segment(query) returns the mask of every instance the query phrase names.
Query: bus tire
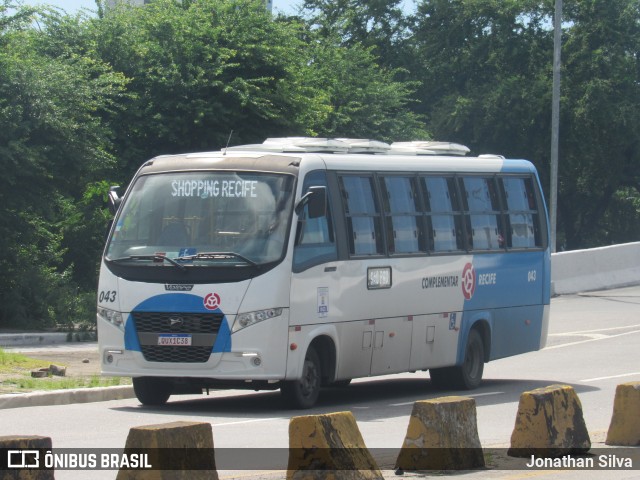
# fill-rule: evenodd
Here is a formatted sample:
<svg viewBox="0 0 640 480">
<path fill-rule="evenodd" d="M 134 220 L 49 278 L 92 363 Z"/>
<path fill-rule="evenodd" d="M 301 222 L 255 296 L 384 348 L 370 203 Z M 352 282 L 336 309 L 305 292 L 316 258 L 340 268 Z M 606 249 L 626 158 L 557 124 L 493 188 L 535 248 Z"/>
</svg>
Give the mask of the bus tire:
<svg viewBox="0 0 640 480">
<path fill-rule="evenodd" d="M 281 388 L 281 392 L 286 402 L 291 408 L 300 409 L 307 409 L 314 406 L 320 393 L 322 379 L 321 364 L 318 355 L 313 347 L 310 347 L 305 358 L 301 379 L 283 382 Z"/>
<path fill-rule="evenodd" d="M 436 388 L 444 389 L 467 390 L 475 389 L 481 384 L 484 366 L 485 347 L 480 334 L 477 329 L 472 329 L 469 333 L 465 350 L 465 354 L 463 364 L 459 366 L 430 369 L 430 375 L 432 383 Z"/>
<path fill-rule="evenodd" d="M 469 390 L 477 388 L 481 384 L 484 366 L 484 344 L 478 330 L 472 329 L 469 333 L 465 350 L 463 365 L 454 367 L 453 384 L 454 388 Z"/>
<path fill-rule="evenodd" d="M 156 406 L 165 404 L 171 395 L 173 388 L 170 382 L 162 378 L 146 377 L 134 377 L 132 380 L 135 394 L 137 398 L 143 405 Z"/>
</svg>

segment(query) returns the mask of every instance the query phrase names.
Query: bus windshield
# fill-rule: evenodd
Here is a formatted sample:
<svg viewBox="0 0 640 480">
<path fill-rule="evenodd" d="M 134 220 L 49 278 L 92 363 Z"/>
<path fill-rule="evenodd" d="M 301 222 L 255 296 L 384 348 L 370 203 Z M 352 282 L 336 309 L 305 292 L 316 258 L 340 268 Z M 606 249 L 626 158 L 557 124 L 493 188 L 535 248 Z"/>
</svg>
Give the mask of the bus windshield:
<svg viewBox="0 0 640 480">
<path fill-rule="evenodd" d="M 248 172 L 200 171 L 196 172 L 152 174 L 139 177 L 123 203 L 106 250 L 106 260 L 148 266 L 186 267 L 203 266 L 258 265 L 277 261 L 283 257 L 289 218 L 293 203 L 293 177 L 289 175 Z"/>
</svg>

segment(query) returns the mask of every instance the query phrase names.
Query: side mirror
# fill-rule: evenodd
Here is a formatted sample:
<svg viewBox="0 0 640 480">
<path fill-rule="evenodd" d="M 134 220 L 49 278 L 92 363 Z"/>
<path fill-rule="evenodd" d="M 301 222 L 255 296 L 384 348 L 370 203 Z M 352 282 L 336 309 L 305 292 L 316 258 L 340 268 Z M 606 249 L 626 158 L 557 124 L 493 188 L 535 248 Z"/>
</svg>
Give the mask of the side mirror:
<svg viewBox="0 0 640 480">
<path fill-rule="evenodd" d="M 327 205 L 327 200 L 326 187 L 322 186 L 312 186 L 306 194 L 299 201 L 295 208 L 296 213 L 300 215 L 305 205 L 308 205 L 308 218 L 318 218 L 326 215 Z"/>
<path fill-rule="evenodd" d="M 115 214 L 117 212 L 122 200 L 118 195 L 117 190 L 121 187 L 117 186 L 111 186 L 109 192 L 108 191 L 109 208 L 112 214 Z"/>
<path fill-rule="evenodd" d="M 322 217 L 326 215 L 327 207 L 327 202 L 326 187 L 322 186 L 314 186 L 309 189 L 311 194 L 309 198 L 308 210 L 309 218 L 317 218 Z"/>
</svg>

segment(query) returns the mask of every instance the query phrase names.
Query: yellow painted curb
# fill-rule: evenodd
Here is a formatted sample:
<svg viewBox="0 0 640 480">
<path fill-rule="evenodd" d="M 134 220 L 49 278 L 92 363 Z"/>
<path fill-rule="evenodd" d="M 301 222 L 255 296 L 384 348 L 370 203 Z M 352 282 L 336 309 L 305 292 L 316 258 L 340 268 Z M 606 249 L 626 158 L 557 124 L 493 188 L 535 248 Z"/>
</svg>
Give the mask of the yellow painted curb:
<svg viewBox="0 0 640 480">
<path fill-rule="evenodd" d="M 339 412 L 330 414 L 293 417 L 290 421 L 289 428 L 289 454 L 287 480 L 305 480 L 310 479 L 339 480 L 343 479 L 356 480 L 383 480 L 383 475 L 366 446 L 353 416 L 351 412 Z"/>
<path fill-rule="evenodd" d="M 117 476 L 117 480 L 148 480 L 177 479 L 194 480 L 205 479 L 218 480 L 218 476 L 213 453 L 214 444 L 211 424 L 202 422 L 191 422 L 180 421 L 171 423 L 134 427 L 130 428 L 125 447 L 125 453 L 133 452 L 140 449 L 149 455 L 148 460 L 155 469 L 143 470 L 134 470 L 120 469 Z M 167 469 L 158 469 L 166 464 Z M 188 470 L 195 467 L 197 470 Z"/>
<path fill-rule="evenodd" d="M 572 387 L 567 385 L 552 385 L 547 387 L 525 392 L 520 397 L 519 406 L 508 455 L 516 457 L 527 457 L 533 455 L 543 457 L 555 457 L 572 453 L 583 453 L 589 450 L 591 446 L 589 435 L 584 421 L 581 403 L 576 393 Z"/>
<path fill-rule="evenodd" d="M 605 442 L 607 445 L 630 446 L 640 446 L 640 382 L 631 382 L 617 385 L 615 396 L 613 414 Z"/>
<path fill-rule="evenodd" d="M 396 463 L 396 467 L 405 470 L 466 470 L 485 467 L 484 457 L 477 430 L 476 408 L 475 399 L 467 397 L 451 396 L 415 402 L 413 408 L 404 442 Z"/>
</svg>

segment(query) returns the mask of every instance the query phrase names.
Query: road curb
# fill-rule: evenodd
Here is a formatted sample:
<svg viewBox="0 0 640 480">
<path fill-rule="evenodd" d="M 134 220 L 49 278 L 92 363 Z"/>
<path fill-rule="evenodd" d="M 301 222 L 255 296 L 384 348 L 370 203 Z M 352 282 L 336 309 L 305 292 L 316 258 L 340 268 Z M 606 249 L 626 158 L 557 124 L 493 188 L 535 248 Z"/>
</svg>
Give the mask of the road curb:
<svg viewBox="0 0 640 480">
<path fill-rule="evenodd" d="M 65 405 L 79 403 L 86 403 L 126 399 L 135 397 L 132 385 L 127 386 L 121 386 L 60 390 L 44 392 L 40 391 L 36 392 L 0 395 L 0 409 L 18 408 L 36 406 Z"/>
</svg>

